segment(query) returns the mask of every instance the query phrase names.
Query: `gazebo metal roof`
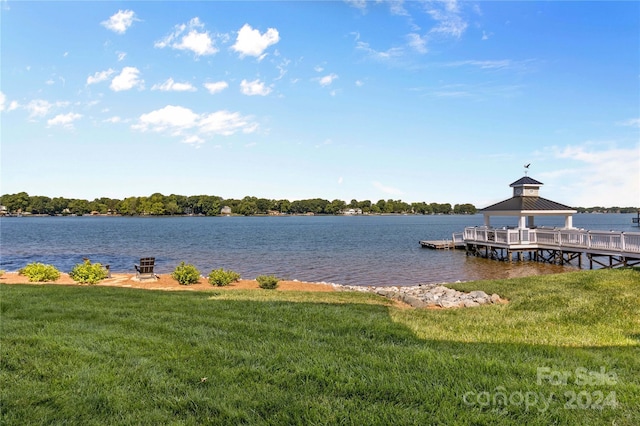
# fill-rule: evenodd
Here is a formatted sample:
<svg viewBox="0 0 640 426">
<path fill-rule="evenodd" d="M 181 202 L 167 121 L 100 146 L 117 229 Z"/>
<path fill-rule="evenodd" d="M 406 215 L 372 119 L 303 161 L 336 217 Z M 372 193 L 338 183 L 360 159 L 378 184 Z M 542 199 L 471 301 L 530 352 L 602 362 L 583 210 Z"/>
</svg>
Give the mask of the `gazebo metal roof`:
<svg viewBox="0 0 640 426">
<path fill-rule="evenodd" d="M 480 212 L 503 212 L 507 211 L 518 212 L 525 211 L 529 212 L 538 211 L 543 212 L 548 211 L 572 213 L 576 212 L 573 208 L 557 202 L 540 197 L 522 196 L 516 196 L 481 209 Z"/>
<path fill-rule="evenodd" d="M 524 185 L 538 185 L 540 186 L 544 184 L 540 182 L 527 176 L 525 176 L 509 185 L 512 187 Z"/>
</svg>

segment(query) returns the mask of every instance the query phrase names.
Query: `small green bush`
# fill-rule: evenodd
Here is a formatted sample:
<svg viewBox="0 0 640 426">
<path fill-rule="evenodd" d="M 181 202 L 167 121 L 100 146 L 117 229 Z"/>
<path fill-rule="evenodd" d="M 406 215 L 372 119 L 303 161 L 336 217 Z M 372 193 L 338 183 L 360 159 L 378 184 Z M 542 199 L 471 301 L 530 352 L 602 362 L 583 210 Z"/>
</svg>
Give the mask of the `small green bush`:
<svg viewBox="0 0 640 426">
<path fill-rule="evenodd" d="M 240 274 L 234 271 L 230 270 L 225 270 L 222 268 L 212 270 L 208 276 L 208 281 L 211 285 L 220 286 L 226 286 L 234 282 L 236 282 L 241 278 Z"/>
<path fill-rule="evenodd" d="M 256 278 L 258 282 L 259 287 L 265 289 L 273 289 L 277 288 L 279 280 L 278 278 L 272 275 L 261 275 Z"/>
<path fill-rule="evenodd" d="M 189 264 L 185 264 L 185 262 L 181 262 L 175 269 L 171 275 L 172 278 L 176 280 L 179 284 L 184 285 L 188 285 L 198 283 L 200 278 L 200 273 L 198 269 L 193 265 Z"/>
<path fill-rule="evenodd" d="M 108 277 L 108 273 L 104 267 L 100 263 L 96 263 L 92 264 L 90 260 L 86 260 L 81 264 L 76 264 L 72 270 L 69 275 L 74 281 L 81 283 L 97 284 L 100 281 Z"/>
<path fill-rule="evenodd" d="M 60 272 L 52 265 L 44 264 L 35 262 L 25 266 L 25 267 L 19 270 L 19 274 L 28 277 L 30 282 L 38 282 L 53 281 L 57 280 L 60 276 Z"/>
</svg>

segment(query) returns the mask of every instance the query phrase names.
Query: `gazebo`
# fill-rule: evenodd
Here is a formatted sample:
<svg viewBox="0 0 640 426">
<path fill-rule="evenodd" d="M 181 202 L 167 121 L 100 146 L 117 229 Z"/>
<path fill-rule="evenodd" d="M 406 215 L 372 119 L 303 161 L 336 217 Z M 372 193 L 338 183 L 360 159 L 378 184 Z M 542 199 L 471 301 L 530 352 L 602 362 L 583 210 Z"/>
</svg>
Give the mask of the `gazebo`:
<svg viewBox="0 0 640 426">
<path fill-rule="evenodd" d="M 630 266 L 640 264 L 640 233 L 613 231 L 595 231 L 573 228 L 573 216 L 577 211 L 568 206 L 540 197 L 539 192 L 542 183 L 525 175 L 510 185 L 513 189 L 513 197 L 479 210 L 484 216 L 484 226 L 466 227 L 460 237 L 454 236 L 454 241 L 463 241 L 467 255 L 472 255 L 501 260 L 513 261 L 513 254 L 517 254 L 518 260 L 523 260 L 527 252 L 530 260 L 553 263 L 568 264 L 577 259 L 578 266 L 582 268 L 582 256 L 586 255 L 591 269 L 595 263 L 603 267 Z M 535 217 L 564 216 L 564 227 L 536 227 Z M 518 227 L 491 228 L 491 216 L 518 217 Z"/>
<path fill-rule="evenodd" d="M 512 216 L 519 217 L 518 225 L 518 229 L 535 229 L 535 216 L 564 216 L 564 229 L 573 229 L 573 216 L 577 211 L 566 205 L 540 197 L 539 192 L 542 183 L 527 176 L 525 176 L 509 185 L 513 188 L 513 196 L 506 200 L 497 203 L 480 210 L 484 217 L 484 225 L 489 229 L 491 225 L 490 220 L 492 216 Z"/>
</svg>

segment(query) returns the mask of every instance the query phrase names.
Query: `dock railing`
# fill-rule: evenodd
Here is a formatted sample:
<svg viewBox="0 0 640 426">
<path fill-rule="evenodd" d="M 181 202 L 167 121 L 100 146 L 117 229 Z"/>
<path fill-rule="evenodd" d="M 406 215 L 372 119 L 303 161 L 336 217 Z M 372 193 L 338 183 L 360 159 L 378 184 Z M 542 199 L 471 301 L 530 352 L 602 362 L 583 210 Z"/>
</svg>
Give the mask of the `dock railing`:
<svg viewBox="0 0 640 426">
<path fill-rule="evenodd" d="M 458 232 L 452 234 L 452 240 L 455 246 L 456 245 L 463 245 L 464 243 L 464 232 Z"/>
<path fill-rule="evenodd" d="M 463 233 L 465 243 L 471 243 L 476 242 L 492 244 L 506 247 L 517 246 L 522 249 L 530 245 L 532 249 L 549 247 L 553 248 L 568 247 L 580 249 L 640 254 L 640 232 L 602 231 L 594 231 L 578 229 L 563 229 L 549 228 L 521 229 L 478 227 L 466 227 Z"/>
</svg>

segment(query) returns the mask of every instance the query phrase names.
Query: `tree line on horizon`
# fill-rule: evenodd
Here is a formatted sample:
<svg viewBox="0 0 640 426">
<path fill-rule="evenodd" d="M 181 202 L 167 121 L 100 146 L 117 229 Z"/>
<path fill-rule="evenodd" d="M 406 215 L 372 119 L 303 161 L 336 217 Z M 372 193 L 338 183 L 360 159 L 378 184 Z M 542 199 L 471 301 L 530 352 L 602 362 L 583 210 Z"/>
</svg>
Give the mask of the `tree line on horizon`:
<svg viewBox="0 0 640 426">
<path fill-rule="evenodd" d="M 70 199 L 62 197 L 31 196 L 24 192 L 13 194 L 5 194 L 0 197 L 0 204 L 6 208 L 6 212 L 11 214 L 22 213 L 53 215 L 62 215 L 69 214 L 82 215 L 94 213 L 103 214 L 116 214 L 129 216 L 146 215 L 162 216 L 167 215 L 195 215 L 216 216 L 221 215 L 224 207 L 230 208 L 230 213 L 245 216 L 277 213 L 282 214 L 325 214 L 332 215 L 339 214 L 349 209 L 359 209 L 365 214 L 474 214 L 478 211 L 473 204 L 462 204 L 414 202 L 408 203 L 401 200 L 382 199 L 373 204 L 370 200 L 360 201 L 353 199 L 348 203 L 337 199 L 331 201 L 319 198 L 290 201 L 286 199 L 277 200 L 247 196 L 241 199 L 225 199 L 219 196 L 202 195 L 188 196 L 171 194 L 166 196 L 157 192 L 149 196 L 129 197 L 121 200 L 103 197 L 90 201 L 82 199 Z"/>
</svg>

